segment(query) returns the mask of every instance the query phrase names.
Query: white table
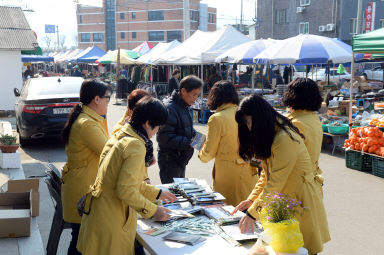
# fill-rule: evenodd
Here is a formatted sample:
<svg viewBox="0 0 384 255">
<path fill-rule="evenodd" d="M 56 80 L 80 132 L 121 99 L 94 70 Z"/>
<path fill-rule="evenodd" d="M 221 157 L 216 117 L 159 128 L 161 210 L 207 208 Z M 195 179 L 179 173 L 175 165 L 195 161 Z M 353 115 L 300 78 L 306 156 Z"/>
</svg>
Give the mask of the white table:
<svg viewBox="0 0 384 255">
<path fill-rule="evenodd" d="M 166 241 L 162 238 L 170 232 L 167 232 L 158 236 L 152 236 L 142 233 L 151 226 L 159 227 L 161 225 L 150 220 L 138 219 L 138 225 L 136 234 L 136 238 L 151 255 L 178 255 L 183 254 L 204 255 L 215 254 L 226 255 L 224 254 L 233 255 L 246 255 L 253 244 L 249 244 L 244 246 L 236 247 L 230 244 L 221 237 L 217 235 L 209 237 L 204 237 L 207 239 L 203 242 L 192 246 L 174 242 Z"/>
</svg>

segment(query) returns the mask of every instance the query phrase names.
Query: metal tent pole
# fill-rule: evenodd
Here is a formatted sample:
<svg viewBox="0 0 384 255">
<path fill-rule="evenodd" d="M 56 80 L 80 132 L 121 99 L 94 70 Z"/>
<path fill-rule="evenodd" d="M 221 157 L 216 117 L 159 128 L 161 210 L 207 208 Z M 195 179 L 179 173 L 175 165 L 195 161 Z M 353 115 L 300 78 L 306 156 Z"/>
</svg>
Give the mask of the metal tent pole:
<svg viewBox="0 0 384 255">
<path fill-rule="evenodd" d="M 355 53 L 352 52 L 351 72 L 350 90 L 350 94 L 349 111 L 349 129 L 351 129 L 352 123 L 352 108 L 353 90 L 353 85 L 355 70 L 355 62 L 354 64 Z"/>
</svg>

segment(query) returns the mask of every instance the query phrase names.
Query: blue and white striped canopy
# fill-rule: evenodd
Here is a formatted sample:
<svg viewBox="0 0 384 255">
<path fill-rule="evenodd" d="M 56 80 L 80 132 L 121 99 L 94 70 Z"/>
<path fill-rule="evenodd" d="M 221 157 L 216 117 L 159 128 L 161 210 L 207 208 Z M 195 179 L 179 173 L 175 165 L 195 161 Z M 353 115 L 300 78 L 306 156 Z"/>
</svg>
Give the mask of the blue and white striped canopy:
<svg viewBox="0 0 384 255">
<path fill-rule="evenodd" d="M 268 47 L 262 52 L 254 57 L 254 62 L 258 64 L 324 64 L 329 61 L 332 63 L 344 63 L 351 62 L 352 58 L 352 52 L 338 42 L 331 38 L 308 34 L 302 34 L 278 42 Z"/>
</svg>

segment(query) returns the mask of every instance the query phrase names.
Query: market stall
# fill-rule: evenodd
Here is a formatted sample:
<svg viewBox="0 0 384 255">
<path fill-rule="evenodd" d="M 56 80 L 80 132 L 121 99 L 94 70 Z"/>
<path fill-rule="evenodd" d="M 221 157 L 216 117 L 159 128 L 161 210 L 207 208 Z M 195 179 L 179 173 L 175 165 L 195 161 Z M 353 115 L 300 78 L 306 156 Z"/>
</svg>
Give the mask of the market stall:
<svg viewBox="0 0 384 255">
<path fill-rule="evenodd" d="M 384 94 L 378 93 L 372 93 L 370 98 L 358 99 L 354 100 L 353 86 L 350 86 L 349 114 L 348 118 L 350 131 L 349 134 L 349 139 L 346 140 L 344 146 L 346 149 L 346 167 L 362 171 L 371 172 L 376 176 L 384 177 L 384 140 L 383 136 L 384 118 L 381 112 L 384 108 Z M 353 36 L 352 43 L 353 56 L 352 67 L 352 84 L 358 81 L 355 76 L 355 56 L 358 54 L 377 54 L 376 56 L 381 57 L 384 52 L 384 27 L 368 33 Z M 353 127 L 353 118 L 358 119 L 353 114 L 353 103 L 355 100 L 358 105 L 359 101 L 367 107 L 370 112 L 366 111 L 360 116 L 365 125 L 369 125 L 369 127 Z M 381 89 L 384 87 L 381 83 Z"/>
</svg>

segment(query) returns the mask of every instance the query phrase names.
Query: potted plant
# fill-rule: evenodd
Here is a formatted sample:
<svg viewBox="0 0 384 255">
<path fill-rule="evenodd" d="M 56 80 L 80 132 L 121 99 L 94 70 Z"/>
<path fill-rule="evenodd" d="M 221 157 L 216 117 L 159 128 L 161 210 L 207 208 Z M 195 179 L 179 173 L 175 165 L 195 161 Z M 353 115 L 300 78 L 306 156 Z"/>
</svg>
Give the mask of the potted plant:
<svg viewBox="0 0 384 255">
<path fill-rule="evenodd" d="M 276 253 L 297 253 L 298 249 L 304 245 L 303 236 L 300 230 L 299 223 L 296 219 L 295 216 L 303 210 L 302 203 L 297 200 L 292 198 L 285 194 L 278 192 L 267 193 L 265 197 L 261 212 L 261 222 L 266 233 L 270 236 L 271 240 L 270 244 L 272 248 Z"/>
<path fill-rule="evenodd" d="M 0 136 L 0 150 L 4 153 L 15 153 L 19 147 L 19 144 L 16 143 L 16 136 L 10 135 L 4 135 Z"/>
</svg>

